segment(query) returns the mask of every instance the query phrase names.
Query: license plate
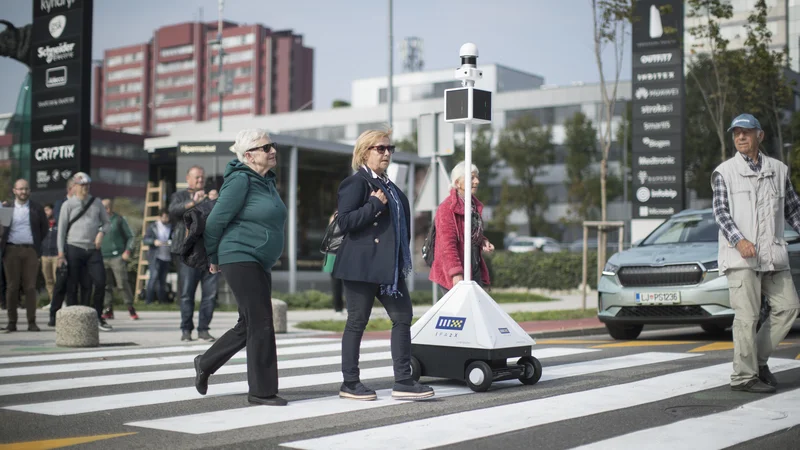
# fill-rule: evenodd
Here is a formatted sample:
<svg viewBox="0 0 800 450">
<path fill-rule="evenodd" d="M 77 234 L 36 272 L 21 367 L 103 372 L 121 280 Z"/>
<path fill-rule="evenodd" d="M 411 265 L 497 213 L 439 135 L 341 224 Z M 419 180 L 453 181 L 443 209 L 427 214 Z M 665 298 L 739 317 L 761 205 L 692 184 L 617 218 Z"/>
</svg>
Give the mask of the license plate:
<svg viewBox="0 0 800 450">
<path fill-rule="evenodd" d="M 635 304 L 646 304 L 650 305 L 661 304 L 680 304 L 680 292 L 657 292 L 655 293 L 635 293 Z"/>
</svg>

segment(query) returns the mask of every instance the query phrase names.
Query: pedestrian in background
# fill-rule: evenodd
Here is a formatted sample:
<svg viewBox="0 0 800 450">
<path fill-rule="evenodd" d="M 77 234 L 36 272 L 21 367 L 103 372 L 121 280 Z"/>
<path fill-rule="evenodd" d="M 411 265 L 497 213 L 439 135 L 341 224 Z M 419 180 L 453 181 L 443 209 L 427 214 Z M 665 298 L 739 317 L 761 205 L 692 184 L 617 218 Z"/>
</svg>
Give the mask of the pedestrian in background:
<svg viewBox="0 0 800 450">
<path fill-rule="evenodd" d="M 450 175 L 451 185 L 450 195 L 437 207 L 435 219 L 436 238 L 434 248 L 434 258 L 429 275 L 429 279 L 440 286 L 444 291 L 448 291 L 460 281 L 464 279 L 464 250 L 465 199 L 466 192 L 465 179 L 466 169 L 463 160 L 453 168 Z M 472 246 L 471 253 L 471 279 L 481 286 L 488 286 L 490 282 L 488 267 L 481 253 L 494 251 L 494 245 L 484 236 L 482 213 L 483 205 L 475 196 L 480 182 L 478 168 L 472 164 L 472 180 L 470 192 L 472 204 L 471 219 Z"/>
<path fill-rule="evenodd" d="M 418 399 L 434 396 L 433 388 L 418 383 L 412 377 L 410 361 L 411 355 L 410 327 L 412 318 L 412 305 L 405 278 L 412 275 L 412 257 L 410 253 L 410 208 L 406 196 L 388 177 L 386 172 L 396 147 L 390 144 L 391 131 L 368 130 L 362 133 L 356 141 L 353 153 L 352 168 L 355 173 L 341 182 L 338 192 L 338 224 L 345 237 L 338 249 L 332 276 L 343 280 L 347 303 L 348 317 L 342 339 L 342 363 L 343 381 L 339 394 L 342 398 L 360 400 L 375 400 L 377 396 L 375 391 L 365 386 L 360 380 L 359 360 L 360 344 L 376 298 L 380 300 L 392 320 L 391 345 L 395 381 L 392 392 L 393 398 Z"/>
<path fill-rule="evenodd" d="M 92 304 L 96 310 L 101 331 L 111 331 L 112 327 L 102 318 L 106 278 L 101 249 L 103 238 L 109 227 L 109 221 L 104 207 L 97 197 L 90 196 L 91 177 L 83 172 L 78 172 L 73 177 L 74 184 L 73 195 L 61 207 L 58 226 L 58 266 L 67 265 L 67 295 L 73 299 L 67 302 L 73 305 L 77 303 L 78 288 L 80 287 L 80 304 L 85 305 Z M 55 301 L 51 310 L 51 323 L 54 319 L 55 312 L 61 306 L 59 301 Z"/>
<path fill-rule="evenodd" d="M 55 281 L 56 281 L 58 253 L 57 238 L 57 221 L 54 215 L 54 205 L 49 203 L 44 205 L 44 210 L 47 220 L 48 231 L 42 242 L 41 270 L 44 278 L 49 301 L 42 309 L 49 310 L 51 306 L 53 298 Z"/>
<path fill-rule="evenodd" d="M 247 347 L 248 403 L 284 407 L 286 400 L 278 396 L 278 364 L 271 303 L 272 283 L 271 270 L 283 252 L 287 210 L 276 188 L 276 174 L 271 170 L 277 165 L 277 148 L 265 131 L 256 128 L 239 131 L 232 149 L 238 157 L 227 165 L 218 202 L 207 218 L 203 237 L 212 273 L 222 272 L 235 297 L 239 311 L 239 319 L 236 325 L 217 340 L 206 353 L 195 358 L 196 379 L 195 384 L 199 393 L 206 395 L 208 376 L 214 373 L 241 349 Z"/>
<path fill-rule="evenodd" d="M 329 251 L 325 253 L 325 259 L 323 265 L 323 271 L 330 273 L 332 290 L 332 297 L 335 316 L 344 317 L 343 281 L 333 276 L 332 272 L 336 254 L 335 251 Z M 335 211 L 330 217 L 328 227 L 332 234 L 339 230 L 338 226 L 331 227 L 337 215 Z M 329 239 L 334 240 L 335 236 L 330 236 Z"/>
<path fill-rule="evenodd" d="M 732 390 L 756 393 L 775 393 L 778 381 L 768 368 L 768 358 L 791 329 L 800 307 L 800 301 L 791 276 L 787 246 L 784 236 L 785 222 L 789 223 L 796 232 L 800 233 L 800 200 L 789 178 L 787 166 L 761 152 L 759 147 L 765 135 L 757 119 L 749 114 L 742 114 L 734 119 L 729 127 L 737 153 L 731 158 L 718 166 L 712 174 L 713 212 L 720 230 L 718 260 L 720 274 L 727 277 L 731 306 L 734 311 L 733 336 L 734 345 L 733 372 L 730 385 Z M 770 305 L 769 317 L 756 332 L 763 297 Z"/>
<path fill-rule="evenodd" d="M 204 191 L 205 179 L 205 170 L 199 166 L 193 166 L 187 172 L 186 179 L 187 189 L 176 192 L 171 196 L 168 209 L 173 227 L 171 251 L 177 259 L 180 294 L 181 322 L 180 327 L 182 332 L 181 341 L 191 341 L 194 328 L 193 318 L 195 306 L 195 297 L 198 284 L 201 284 L 201 299 L 197 332 L 198 339 L 210 342 L 216 340 L 209 332 L 210 323 L 213 317 L 218 286 L 218 275 L 205 269 L 199 269 L 186 265 L 181 259 L 180 253 L 183 249 L 186 233 L 183 217 L 186 211 L 203 202 L 208 201 L 208 197 Z"/>
<path fill-rule="evenodd" d="M 148 269 L 149 275 L 146 287 L 146 304 L 153 304 L 157 292 L 158 303 L 167 303 L 166 279 L 168 274 L 171 260 L 170 243 L 172 232 L 169 214 L 167 210 L 160 210 L 159 219 L 148 226 L 143 239 L 142 244 L 150 247 L 147 254 L 148 262 Z"/>
<path fill-rule="evenodd" d="M 109 231 L 104 235 L 101 249 L 107 279 L 104 300 L 105 309 L 103 315 L 103 319 L 114 319 L 113 306 L 113 295 L 114 291 L 121 294 L 131 320 L 139 320 L 138 316 L 133 305 L 133 294 L 129 282 L 127 266 L 134 244 L 134 236 L 126 219 L 113 211 L 113 199 L 103 199 L 102 203 L 109 218 Z M 113 277 L 114 283 L 109 282 L 109 274 Z"/>
<path fill-rule="evenodd" d="M 19 179 L 14 184 L 13 192 L 14 196 L 13 213 L 11 224 L 4 231 L 0 245 L 3 256 L 3 267 L 6 279 L 6 296 L 8 311 L 8 325 L 3 329 L 7 333 L 17 331 L 16 323 L 18 316 L 17 308 L 20 298 L 20 291 L 24 292 L 27 313 L 28 331 L 41 331 L 36 323 L 37 294 L 36 289 L 36 282 L 39 271 L 39 260 L 42 248 L 42 242 L 48 230 L 46 217 L 43 207 L 30 199 L 30 189 L 27 180 Z"/>
</svg>

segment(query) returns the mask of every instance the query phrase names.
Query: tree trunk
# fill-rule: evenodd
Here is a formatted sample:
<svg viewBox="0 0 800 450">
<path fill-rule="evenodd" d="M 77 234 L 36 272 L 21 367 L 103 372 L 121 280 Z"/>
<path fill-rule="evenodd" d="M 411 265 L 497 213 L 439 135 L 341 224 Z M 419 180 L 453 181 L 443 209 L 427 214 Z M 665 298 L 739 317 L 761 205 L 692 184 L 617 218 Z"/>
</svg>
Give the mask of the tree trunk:
<svg viewBox="0 0 800 450">
<path fill-rule="evenodd" d="M 606 222 L 607 218 L 607 198 L 606 194 L 607 184 L 607 158 L 605 157 L 601 160 L 600 169 L 601 198 L 601 220 Z"/>
</svg>

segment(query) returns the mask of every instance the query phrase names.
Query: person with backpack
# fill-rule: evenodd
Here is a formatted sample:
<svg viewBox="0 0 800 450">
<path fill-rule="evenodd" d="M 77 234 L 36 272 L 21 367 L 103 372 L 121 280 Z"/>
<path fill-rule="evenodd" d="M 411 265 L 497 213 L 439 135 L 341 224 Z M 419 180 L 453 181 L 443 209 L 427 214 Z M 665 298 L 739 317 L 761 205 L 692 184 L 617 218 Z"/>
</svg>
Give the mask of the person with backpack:
<svg viewBox="0 0 800 450">
<path fill-rule="evenodd" d="M 425 246 L 434 248 L 429 279 L 440 286 L 445 292 L 464 279 L 464 260 L 465 180 L 465 163 L 462 161 L 453 168 L 450 175 L 451 187 L 450 195 L 437 207 L 434 224 L 435 242 Z M 482 286 L 488 286 L 490 282 L 488 268 L 481 252 L 494 252 L 494 246 L 483 234 L 482 204 L 475 196 L 480 181 L 478 168 L 472 164 L 472 212 L 471 216 L 472 224 L 472 280 Z"/>
<path fill-rule="evenodd" d="M 236 325 L 225 333 L 203 354 L 196 357 L 194 363 L 196 372 L 195 386 L 200 395 L 205 395 L 208 388 L 208 378 L 245 346 L 249 389 L 247 401 L 252 404 L 275 406 L 285 406 L 288 401 L 278 396 L 278 367 L 275 332 L 272 314 L 272 278 L 271 271 L 283 252 L 287 209 L 276 188 L 276 174 L 272 169 L 277 165 L 277 148 L 265 131 L 258 129 L 246 129 L 239 132 L 231 149 L 238 157 L 227 165 L 218 201 L 205 220 L 203 240 L 210 264 L 206 270 L 215 274 L 221 272 L 235 297 L 239 312 L 239 319 Z"/>
</svg>

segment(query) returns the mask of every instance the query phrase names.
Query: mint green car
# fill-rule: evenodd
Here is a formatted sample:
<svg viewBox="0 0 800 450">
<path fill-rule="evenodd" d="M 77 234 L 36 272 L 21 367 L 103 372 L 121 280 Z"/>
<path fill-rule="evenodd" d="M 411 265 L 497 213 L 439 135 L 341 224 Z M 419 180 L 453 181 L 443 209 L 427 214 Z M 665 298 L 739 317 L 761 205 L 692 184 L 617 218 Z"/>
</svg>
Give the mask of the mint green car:
<svg viewBox="0 0 800 450">
<path fill-rule="evenodd" d="M 711 209 L 683 211 L 673 216 L 632 248 L 615 254 L 607 262 L 598 285 L 598 319 L 604 323 L 610 335 L 616 339 L 636 339 L 645 325 L 666 324 L 698 324 L 708 333 L 719 334 L 732 325 L 734 313 L 730 306 L 726 277 L 719 274 L 717 260 L 719 231 Z M 785 233 L 795 286 L 800 285 L 800 236 L 787 225 Z"/>
</svg>

